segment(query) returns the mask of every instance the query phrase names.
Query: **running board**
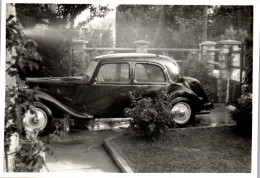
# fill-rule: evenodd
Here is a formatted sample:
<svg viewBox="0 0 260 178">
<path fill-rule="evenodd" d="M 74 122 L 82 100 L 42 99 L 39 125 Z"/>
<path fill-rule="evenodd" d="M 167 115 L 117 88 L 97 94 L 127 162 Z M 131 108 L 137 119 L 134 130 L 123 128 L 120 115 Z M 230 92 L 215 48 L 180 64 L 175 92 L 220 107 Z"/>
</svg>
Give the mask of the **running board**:
<svg viewBox="0 0 260 178">
<path fill-rule="evenodd" d="M 196 113 L 196 115 L 205 114 L 210 114 L 210 112 L 198 112 L 200 113 Z"/>
</svg>

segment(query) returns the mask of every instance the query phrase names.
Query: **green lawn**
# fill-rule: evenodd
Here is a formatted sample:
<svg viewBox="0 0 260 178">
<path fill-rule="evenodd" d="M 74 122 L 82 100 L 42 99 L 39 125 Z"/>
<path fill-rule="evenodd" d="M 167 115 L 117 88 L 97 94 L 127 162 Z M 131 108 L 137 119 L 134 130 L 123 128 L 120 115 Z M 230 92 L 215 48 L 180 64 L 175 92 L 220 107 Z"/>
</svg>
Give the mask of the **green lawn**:
<svg viewBox="0 0 260 178">
<path fill-rule="evenodd" d="M 237 134 L 234 127 L 216 127 L 218 128 L 196 129 L 174 130 L 164 135 L 157 141 L 153 143 L 150 143 L 137 137 L 132 134 L 124 134 L 112 140 L 112 143 L 120 154 L 134 171 L 134 172 L 147 173 L 157 172 L 188 173 L 246 173 L 251 172 L 251 139 Z"/>
</svg>

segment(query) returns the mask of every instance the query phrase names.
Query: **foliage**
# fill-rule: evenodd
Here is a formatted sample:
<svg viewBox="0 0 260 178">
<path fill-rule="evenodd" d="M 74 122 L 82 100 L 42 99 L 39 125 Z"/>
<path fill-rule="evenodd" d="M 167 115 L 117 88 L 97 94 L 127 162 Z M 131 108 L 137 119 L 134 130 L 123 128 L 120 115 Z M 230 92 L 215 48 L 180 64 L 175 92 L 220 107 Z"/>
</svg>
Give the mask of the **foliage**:
<svg viewBox="0 0 260 178">
<path fill-rule="evenodd" d="M 203 22 L 202 16 L 203 10 L 203 6 L 179 6 L 167 5 L 163 6 L 153 5 L 120 5 L 117 9 L 117 22 L 116 27 L 117 45 L 121 47 L 128 47 L 133 46 L 133 41 L 142 39 L 147 40 L 153 42 L 151 47 L 196 47 L 201 41 L 201 30 Z M 180 41 L 180 38 L 185 39 L 187 35 L 191 36 L 194 40 L 192 44 L 190 39 L 185 41 Z M 185 27 L 186 31 L 182 31 Z M 159 30 L 158 27 L 162 27 Z"/>
<path fill-rule="evenodd" d="M 6 86 L 5 113 L 5 136 L 4 136 L 6 145 L 8 146 L 10 137 L 13 133 L 17 132 L 21 134 L 24 132 L 23 123 L 23 119 L 28 109 L 31 113 L 35 113 L 35 108 L 33 103 L 38 100 L 35 97 L 33 92 L 27 89 L 24 79 L 28 72 L 39 68 L 38 61 L 42 60 L 36 49 L 37 44 L 32 40 L 26 38 L 22 33 L 19 26 L 17 21 L 13 20 L 14 16 L 10 15 L 6 21 L 7 54 L 11 54 L 7 57 L 7 61 L 6 63 L 7 67 L 6 72 L 8 74 L 7 79 L 13 81 Z M 43 167 L 42 161 L 43 157 L 38 154 L 45 148 L 41 146 L 41 142 L 37 141 L 37 131 L 29 133 L 29 130 L 26 134 L 27 136 L 25 142 L 21 141 L 20 149 L 15 153 L 16 162 L 16 166 L 14 171 L 37 171 Z M 15 56 L 10 59 L 12 54 L 13 54 L 15 49 L 16 56 Z M 33 136 L 36 139 L 32 139 Z"/>
<path fill-rule="evenodd" d="M 208 6 L 208 18 L 205 18 L 205 6 L 183 5 L 166 5 L 162 6 L 158 5 L 120 5 L 117 9 L 117 22 L 116 26 L 117 46 L 122 47 L 133 47 L 133 41 L 142 39 L 153 42 L 157 32 L 158 26 L 162 26 L 159 36 L 155 43 L 152 43 L 151 47 L 184 48 L 197 48 L 204 38 L 202 34 L 204 30 L 204 25 L 207 24 L 207 40 L 218 41 L 222 39 L 221 35 L 226 35 L 222 38 L 226 40 L 229 35 L 231 25 L 236 34 L 235 39 L 242 40 L 246 37 L 252 25 L 253 14 L 253 10 L 252 6 Z M 163 22 L 160 22 L 160 17 L 163 13 L 165 18 L 161 18 Z"/>
<path fill-rule="evenodd" d="M 145 40 L 151 40 L 152 39 L 155 32 L 156 26 L 158 22 L 159 16 L 159 12 L 158 12 L 160 7 L 156 6 L 134 5 L 121 5 L 117 7 L 116 18 L 117 21 L 116 26 L 116 30 L 117 46 L 120 47 L 134 47 L 134 41 L 142 39 Z"/>
<path fill-rule="evenodd" d="M 38 139 L 36 134 L 32 132 L 27 131 L 26 134 L 26 138 L 22 138 L 20 141 L 20 150 L 16 153 L 15 166 L 14 172 L 39 172 L 44 166 L 48 171 L 48 169 L 45 164 L 44 157 L 43 159 L 43 154 L 47 153 L 51 155 L 55 155 L 54 154 L 48 147 L 46 147 L 44 143 Z"/>
<path fill-rule="evenodd" d="M 88 22 L 96 17 L 104 17 L 110 9 L 107 5 L 82 4 L 36 4 L 38 3 L 33 4 L 17 3 L 15 5 L 18 19 L 19 19 L 24 28 L 33 28 L 37 25 L 40 24 L 44 24 L 50 26 L 58 26 L 62 25 L 65 28 L 73 28 L 74 26 L 75 20 L 83 11 L 88 10 L 90 11 L 90 16 L 86 18 L 83 22 L 80 23 L 81 26 Z"/>
<path fill-rule="evenodd" d="M 253 76 L 253 30 L 252 25 L 249 31 L 249 35 L 246 39 L 245 41 L 246 45 L 246 49 L 245 53 L 246 57 L 244 69 L 245 71 L 244 85 L 242 87 L 242 94 L 238 100 L 235 106 L 236 108 L 231 114 L 232 118 L 237 122 L 238 129 L 244 133 L 242 134 L 246 134 L 250 136 L 251 136 L 252 132 L 252 96 Z"/>
<path fill-rule="evenodd" d="M 143 97 L 135 93 L 131 93 L 129 94 L 131 102 L 130 108 L 126 108 L 124 111 L 125 116 L 133 118 L 130 122 L 130 127 L 137 135 L 145 138 L 153 142 L 154 141 L 159 138 L 160 135 L 167 132 L 169 126 L 176 126 L 175 122 L 172 120 L 173 116 L 169 102 L 169 95 L 167 94 L 167 90 L 163 90 L 158 93 L 156 98 L 152 99 L 148 97 Z"/>
<path fill-rule="evenodd" d="M 10 135 L 15 132 L 22 133 L 23 131 L 23 125 L 22 121 L 26 112 L 26 111 L 31 110 L 29 111 L 34 112 L 35 107 L 33 106 L 33 102 L 36 100 L 33 94 L 33 92 L 27 90 L 14 87 L 6 89 L 6 97 L 5 120 L 5 133 L 6 137 L 12 136 Z"/>
<path fill-rule="evenodd" d="M 225 33 L 220 36 L 220 40 L 237 40 L 242 42 L 246 41 L 245 40 L 248 36 L 248 35 L 247 31 L 240 28 L 241 29 L 235 30 L 234 29 L 232 25 L 227 29 L 226 28 Z"/>
<path fill-rule="evenodd" d="M 215 100 L 217 96 L 217 88 L 216 84 L 217 84 L 216 80 L 217 79 L 210 75 L 209 67 L 206 63 L 195 58 L 192 59 L 189 59 L 184 61 L 182 65 L 182 71 L 184 76 L 193 77 L 199 80 L 204 88 L 207 95 L 210 99 Z"/>
<path fill-rule="evenodd" d="M 6 43 L 7 55 L 6 68 L 7 80 L 5 102 L 5 128 L 4 132 L 5 146 L 5 153 L 7 153 L 10 143 L 10 138 L 14 132 L 20 133 L 20 139 L 18 151 L 10 154 L 15 154 L 15 166 L 14 171 L 19 172 L 37 172 L 45 166 L 43 155 L 46 153 L 52 155 L 54 154 L 49 148 L 45 146 L 44 141 L 40 141 L 38 138 L 39 131 L 26 129 L 23 125 L 23 119 L 28 111 L 32 114 L 36 113 L 34 103 L 40 100 L 34 95 L 33 90 L 28 90 L 28 87 L 23 79 L 30 74 L 31 71 L 39 69 L 40 65 L 41 57 L 36 49 L 37 43 L 33 40 L 29 39 L 22 33 L 21 28 L 18 22 L 14 20 L 14 16 L 10 15 L 6 22 L 6 31 L 7 45 Z M 53 137 L 64 136 L 68 130 L 70 123 L 68 122 L 69 118 L 65 118 L 56 124 L 56 130 L 52 135 Z"/>
<path fill-rule="evenodd" d="M 24 30 L 29 37 L 35 40 L 38 44 L 38 52 L 42 55 L 43 59 L 41 65 L 41 73 L 33 74 L 40 76 L 66 76 L 70 75 L 70 67 L 72 57 L 70 51 L 71 42 L 73 38 L 78 38 L 79 34 L 79 28 L 83 26 L 90 21 L 97 17 L 104 17 L 111 9 L 106 5 L 81 4 L 17 4 L 15 5 L 17 12 L 17 17 L 25 28 Z M 90 15 L 81 22 L 75 25 L 75 20 L 82 12 L 87 10 L 90 12 Z"/>
<path fill-rule="evenodd" d="M 9 53 L 15 48 L 16 55 L 11 59 L 7 59 L 7 67 L 6 72 L 10 78 L 14 79 L 15 83 L 6 87 L 6 109 L 5 107 L 6 115 L 5 117 L 7 122 L 12 119 L 20 133 L 21 131 L 22 125 L 21 121 L 26 111 L 29 109 L 33 112 L 34 108 L 32 104 L 36 99 L 31 91 L 26 89 L 26 85 L 24 80 L 21 79 L 25 77 L 27 71 L 34 70 L 40 68 L 37 62 L 41 60 L 41 58 L 37 52 L 32 48 L 31 44 L 35 43 L 23 36 L 20 30 L 16 21 L 12 20 L 14 16 L 11 15 L 7 20 L 6 24 L 7 38 L 9 42 L 6 47 Z M 17 35 L 9 35 L 14 33 Z"/>
<path fill-rule="evenodd" d="M 12 48 L 15 47 L 16 56 L 11 57 L 15 60 L 11 60 L 7 61 L 8 68 L 7 71 L 10 76 L 14 76 L 18 74 L 20 78 L 23 78 L 25 73 L 31 71 L 39 69 L 39 64 L 37 63 L 42 60 L 35 47 L 37 46 L 34 41 L 26 38 L 24 34 L 20 31 L 20 27 L 19 23 L 12 19 L 15 17 L 11 15 L 7 18 L 6 23 L 6 46 L 7 50 L 12 51 Z"/>
<path fill-rule="evenodd" d="M 209 17 L 208 32 L 208 38 L 212 40 L 217 40 L 215 41 L 221 40 L 221 36 L 225 33 L 226 29 L 230 28 L 231 25 L 234 30 L 240 30 L 248 33 L 252 27 L 253 13 L 253 7 L 251 6 L 215 6 L 212 10 L 212 12 Z"/>
<path fill-rule="evenodd" d="M 41 54 L 42 58 L 42 60 L 40 64 L 40 69 L 35 75 L 35 76 L 40 77 L 47 76 L 45 77 L 58 76 L 68 76 L 69 66 L 69 47 L 64 36 L 61 31 L 57 28 L 40 27 L 36 27 L 32 30 L 25 30 L 29 37 L 34 39 L 37 43 L 38 47 L 37 46 L 37 51 Z"/>
<path fill-rule="evenodd" d="M 49 4 L 23 3 L 16 3 L 15 6 L 16 10 L 16 14 L 21 23 L 24 28 L 33 28 L 37 25 L 35 24 L 46 24 L 46 25 L 50 24 L 54 24 L 54 20 L 55 22 L 57 18 L 54 12 L 54 9 L 48 7 L 50 6 Z"/>
<path fill-rule="evenodd" d="M 72 125 L 75 123 L 71 123 L 71 120 L 69 115 L 68 115 L 63 119 L 61 119 L 57 122 L 56 122 L 53 124 L 55 128 L 54 132 L 51 134 L 49 134 L 47 142 L 50 142 L 52 140 L 60 142 L 58 141 L 60 141 L 60 137 L 68 137 L 68 133 L 70 129 L 70 125 Z"/>
<path fill-rule="evenodd" d="M 253 39 L 252 28 L 250 32 L 249 30 L 249 34 L 248 39 L 247 37 L 245 41 L 246 47 L 245 55 L 246 55 L 244 70 L 245 70 L 245 75 L 244 82 L 247 86 L 248 84 L 248 91 L 246 92 L 252 93 L 253 79 Z"/>
<path fill-rule="evenodd" d="M 111 28 L 112 26 L 112 22 L 107 24 L 106 23 L 101 21 L 97 27 L 93 28 L 92 25 L 89 25 L 88 28 L 83 28 L 82 31 L 82 35 L 81 39 L 84 40 L 86 40 L 90 43 L 87 45 L 94 47 L 112 47 L 113 41 L 112 36 L 112 32 Z"/>
<path fill-rule="evenodd" d="M 235 104 L 236 109 L 233 111 L 232 111 L 231 115 L 234 121 L 236 121 L 238 127 L 242 132 L 243 130 L 243 134 L 251 134 L 252 132 L 252 94 L 250 93 L 244 92 L 238 100 L 236 106 Z M 247 88 L 249 86 L 243 86 Z"/>
</svg>

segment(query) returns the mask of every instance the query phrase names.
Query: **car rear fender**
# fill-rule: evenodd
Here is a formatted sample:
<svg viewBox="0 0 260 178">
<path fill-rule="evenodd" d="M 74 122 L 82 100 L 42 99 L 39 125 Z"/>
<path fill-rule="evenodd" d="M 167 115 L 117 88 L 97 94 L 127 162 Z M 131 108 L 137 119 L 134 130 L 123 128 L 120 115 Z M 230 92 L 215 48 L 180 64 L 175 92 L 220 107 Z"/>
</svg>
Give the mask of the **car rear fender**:
<svg viewBox="0 0 260 178">
<path fill-rule="evenodd" d="M 46 93 L 41 91 L 33 90 L 36 98 L 40 99 L 41 101 L 45 101 L 52 104 L 53 105 L 65 113 L 70 114 L 70 115 L 75 117 L 78 118 L 92 119 L 93 117 L 93 115 L 86 113 L 79 112 L 71 108 L 70 108 L 63 104 L 59 101 L 50 95 Z"/>
</svg>

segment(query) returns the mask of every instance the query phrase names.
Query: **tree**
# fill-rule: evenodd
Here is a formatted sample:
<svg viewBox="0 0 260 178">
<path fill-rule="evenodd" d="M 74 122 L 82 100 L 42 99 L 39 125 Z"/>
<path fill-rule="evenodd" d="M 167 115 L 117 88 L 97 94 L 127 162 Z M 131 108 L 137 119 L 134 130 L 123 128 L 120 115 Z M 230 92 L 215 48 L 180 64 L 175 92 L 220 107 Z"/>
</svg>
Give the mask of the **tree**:
<svg viewBox="0 0 260 178">
<path fill-rule="evenodd" d="M 253 60 L 252 56 L 253 42 L 253 6 L 216 6 L 213 8 L 213 12 L 210 16 L 211 22 L 209 26 L 209 35 L 211 39 L 221 40 L 225 40 L 230 39 L 245 42 L 246 50 L 245 70 L 246 72 L 244 83 L 249 86 L 249 92 L 252 92 L 252 66 Z"/>
<path fill-rule="evenodd" d="M 154 36 L 154 38 L 152 40 L 152 45 L 153 47 L 157 45 L 155 44 L 158 44 L 160 36 L 162 35 L 165 27 L 166 10 L 166 7 L 165 6 L 161 6 L 160 9 L 160 14 L 158 22 Z"/>
<path fill-rule="evenodd" d="M 117 22 L 116 27 L 117 45 L 123 47 L 129 47 L 133 46 L 133 41 L 142 39 L 147 40 L 152 42 L 151 46 L 154 47 L 197 47 L 202 40 L 203 14 L 204 6 L 191 6 L 169 5 L 162 5 L 164 6 L 156 5 L 120 5 L 117 9 Z M 180 41 L 180 39 L 189 39 L 186 35 L 192 36 L 192 40 L 187 41 Z"/>
<path fill-rule="evenodd" d="M 208 22 L 207 24 L 208 19 L 207 21 L 208 17 L 208 7 L 206 4 L 203 9 L 203 23 L 202 38 L 202 42 L 206 41 L 207 39 L 207 26 Z"/>
<path fill-rule="evenodd" d="M 29 28 L 34 28 L 37 24 L 54 25 L 56 20 L 57 20 L 57 17 L 53 9 L 48 6 L 50 5 L 46 4 L 31 4 L 27 3 L 25 4 L 21 4 L 17 3 L 15 5 L 17 16 L 17 17 L 24 28 L 28 29 Z"/>
<path fill-rule="evenodd" d="M 235 30 L 234 29 L 232 25 L 227 29 L 226 28 L 225 33 L 220 36 L 220 40 L 237 40 L 243 42 L 245 42 L 245 40 L 248 36 L 248 35 L 247 31 L 240 28 L 241 29 Z"/>
<path fill-rule="evenodd" d="M 38 50 L 43 56 L 42 69 L 42 73 L 37 75 L 54 76 L 62 76 L 70 74 L 70 70 L 72 62 L 71 57 L 70 48 L 72 39 L 78 36 L 78 32 L 79 28 L 87 23 L 97 17 L 104 17 L 107 13 L 111 9 L 107 6 L 88 4 L 16 4 L 15 6 L 17 10 L 17 17 L 21 23 L 24 27 L 24 31 L 28 32 L 28 36 L 36 40 L 39 45 Z M 86 10 L 88 10 L 90 14 L 85 20 L 81 22 L 76 26 L 75 24 L 75 20 L 79 14 Z M 45 33 L 45 35 L 41 34 Z"/>
<path fill-rule="evenodd" d="M 236 30 L 242 29 L 240 30 L 245 31 L 248 33 L 252 27 L 253 13 L 253 7 L 251 6 L 216 6 L 211 10 L 213 10 L 213 14 L 212 12 L 209 17 L 210 22 L 208 28 L 208 35 L 211 40 L 216 41 L 220 40 L 220 36 L 224 34 L 227 28 L 229 30 L 231 25 L 235 31 Z"/>
<path fill-rule="evenodd" d="M 155 31 L 157 26 L 157 22 L 159 18 L 159 15 L 158 13 L 160 6 L 135 5 L 120 5 L 117 7 L 116 16 L 116 34 L 117 44 L 115 44 L 119 47 L 134 47 L 134 41 L 142 39 L 151 41 L 151 39 L 153 39 Z"/>
</svg>

